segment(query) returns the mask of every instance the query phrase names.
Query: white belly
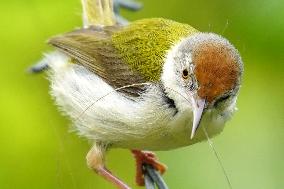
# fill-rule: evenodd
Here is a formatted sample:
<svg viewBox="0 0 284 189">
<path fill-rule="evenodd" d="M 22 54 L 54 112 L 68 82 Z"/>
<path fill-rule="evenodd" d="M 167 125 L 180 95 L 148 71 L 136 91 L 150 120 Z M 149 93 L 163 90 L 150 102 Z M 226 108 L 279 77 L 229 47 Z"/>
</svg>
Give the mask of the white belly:
<svg viewBox="0 0 284 189">
<path fill-rule="evenodd" d="M 206 137 L 204 133 L 202 128 L 199 129 L 193 139 L 190 139 L 190 137 L 192 126 L 191 112 L 182 112 L 184 113 L 179 113 L 172 118 L 173 120 L 162 126 L 163 129 L 153 135 L 145 135 L 143 139 L 141 140 L 134 139 L 130 141 L 122 141 L 115 144 L 114 143 L 114 147 L 129 148 L 142 149 L 159 151 L 160 150 L 168 150 L 190 145 L 206 140 Z M 211 137 L 218 134 L 222 131 L 225 124 L 225 120 L 219 116 L 220 120 L 216 119 L 218 117 L 210 113 L 206 113 L 203 118 L 200 127 L 205 127 L 208 134 Z"/>
<path fill-rule="evenodd" d="M 51 93 L 62 110 L 66 114 L 72 119 L 76 130 L 79 134 L 91 140 L 105 143 L 115 147 L 154 150 L 167 150 L 193 144 L 205 139 L 204 134 L 200 128 L 192 141 L 190 138 L 192 123 L 192 113 L 190 109 L 186 111 L 175 114 L 175 110 L 169 108 L 160 97 L 161 90 L 154 86 L 149 90 L 147 94 L 140 99 L 134 101 L 124 97 L 120 93 L 112 92 L 113 88 L 106 83 L 101 79 L 81 66 L 73 64 L 68 64 L 69 58 L 59 53 L 55 53 L 48 56 L 49 64 L 52 69 L 50 74 L 51 86 Z M 214 112 L 207 112 L 202 119 L 201 126 L 205 127 L 210 135 L 214 135 L 222 131 L 224 125 L 225 119 Z"/>
</svg>

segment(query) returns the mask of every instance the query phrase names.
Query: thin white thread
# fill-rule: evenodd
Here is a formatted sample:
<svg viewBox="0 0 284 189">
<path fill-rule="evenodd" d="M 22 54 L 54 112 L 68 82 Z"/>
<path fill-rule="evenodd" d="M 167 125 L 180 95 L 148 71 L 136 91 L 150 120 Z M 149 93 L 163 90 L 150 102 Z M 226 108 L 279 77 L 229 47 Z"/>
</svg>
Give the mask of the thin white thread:
<svg viewBox="0 0 284 189">
<path fill-rule="evenodd" d="M 226 23 L 221 33 L 221 35 L 223 35 L 227 29 L 229 25 L 229 20 L 227 18 Z"/>
<path fill-rule="evenodd" d="M 58 140 L 59 142 L 58 141 L 59 147 L 59 153 L 66 154 L 66 151 L 64 149 L 65 144 L 64 143 L 61 136 L 60 135 L 58 129 L 59 128 L 54 125 L 56 124 L 51 124 Z M 76 181 L 73 174 L 69 159 L 68 160 L 68 156 L 62 156 L 64 157 L 64 161 L 67 168 L 67 170 L 69 173 L 69 175 L 71 179 L 73 187 L 76 189 L 78 188 L 77 185 Z M 60 162 L 60 160 L 58 160 L 58 165 Z M 58 175 L 57 176 L 58 178 Z"/>
<path fill-rule="evenodd" d="M 75 121 L 79 119 L 84 113 L 99 101 L 111 94 L 117 91 L 128 88 L 136 86 L 149 85 L 152 83 L 138 83 L 136 84 L 126 85 L 112 90 L 99 98 L 95 101 L 93 102 L 84 109 L 86 110 L 83 110 L 75 120 Z"/>
<path fill-rule="evenodd" d="M 217 159 L 219 164 L 226 179 L 228 185 L 230 189 L 232 189 L 232 185 L 229 178 L 226 170 L 222 163 L 221 159 L 213 144 L 213 142 L 210 138 L 205 128 L 205 127 L 202 126 L 203 131 L 206 137 L 210 147 L 211 147 L 212 150 L 215 155 L 215 156 Z"/>
</svg>

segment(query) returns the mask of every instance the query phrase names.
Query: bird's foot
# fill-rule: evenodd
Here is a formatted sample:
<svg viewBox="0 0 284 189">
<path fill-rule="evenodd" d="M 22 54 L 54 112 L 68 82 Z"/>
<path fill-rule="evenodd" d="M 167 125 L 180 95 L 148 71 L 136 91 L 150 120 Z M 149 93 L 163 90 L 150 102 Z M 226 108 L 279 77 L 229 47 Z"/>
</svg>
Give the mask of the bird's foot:
<svg viewBox="0 0 284 189">
<path fill-rule="evenodd" d="M 94 145 L 88 153 L 86 157 L 88 167 L 94 171 L 105 179 L 111 183 L 119 189 L 131 189 L 130 187 L 117 177 L 113 174 L 105 167 L 104 163 L 105 149 L 106 151 L 105 147 L 98 144 L 94 144 Z"/>
<path fill-rule="evenodd" d="M 144 167 L 145 165 L 149 165 L 153 167 L 154 169 L 158 171 L 162 174 L 166 171 L 167 167 L 163 164 L 159 162 L 156 156 L 153 152 L 144 151 L 136 150 L 132 150 L 132 154 L 133 153 L 136 160 L 136 181 L 137 185 L 142 186 L 146 185 L 145 184 L 144 179 Z"/>
</svg>

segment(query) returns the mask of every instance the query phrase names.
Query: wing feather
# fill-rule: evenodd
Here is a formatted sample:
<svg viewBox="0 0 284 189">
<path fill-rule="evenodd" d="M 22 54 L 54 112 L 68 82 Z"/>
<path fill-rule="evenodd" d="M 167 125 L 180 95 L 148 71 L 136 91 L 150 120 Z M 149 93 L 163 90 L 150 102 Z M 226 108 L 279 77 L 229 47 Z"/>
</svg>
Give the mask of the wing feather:
<svg viewBox="0 0 284 189">
<path fill-rule="evenodd" d="M 75 60 L 74 62 L 82 65 L 96 74 L 106 81 L 109 84 L 115 88 L 124 87 L 122 86 L 131 85 L 137 83 L 144 83 L 147 81 L 138 73 L 131 69 L 128 65 L 123 62 L 122 58 L 116 50 L 112 43 L 111 38 L 112 33 L 120 27 L 118 26 L 111 26 L 109 27 L 104 27 L 104 29 L 97 27 L 93 27 L 86 29 L 82 29 L 69 33 L 51 38 L 48 43 L 50 44 L 67 54 Z M 122 90 L 123 93 L 133 96 L 139 96 L 142 91 L 143 93 L 143 86 L 132 87 L 123 89 Z"/>
<path fill-rule="evenodd" d="M 98 75 L 111 85 L 115 87 L 120 87 L 137 83 L 144 83 L 148 81 L 155 82 L 160 82 L 164 62 L 169 49 L 183 38 L 191 35 L 199 31 L 188 25 L 179 23 L 170 20 L 159 18 L 153 18 L 151 19 L 144 19 L 133 22 L 129 25 L 125 26 L 105 26 L 103 27 L 95 26 L 85 29 L 80 29 L 51 39 L 49 43 L 74 58 L 76 62 L 84 66 Z M 137 95 L 142 91 L 141 87 L 132 88 L 124 91 Z"/>
</svg>

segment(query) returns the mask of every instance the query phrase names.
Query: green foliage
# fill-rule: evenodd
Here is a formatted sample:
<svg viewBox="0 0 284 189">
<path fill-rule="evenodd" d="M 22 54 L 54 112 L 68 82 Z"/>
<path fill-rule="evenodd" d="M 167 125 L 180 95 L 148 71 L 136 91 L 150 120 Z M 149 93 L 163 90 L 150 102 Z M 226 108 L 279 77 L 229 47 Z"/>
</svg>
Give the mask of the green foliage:
<svg viewBox="0 0 284 189">
<path fill-rule="evenodd" d="M 48 82 L 45 74 L 37 75 L 30 75 L 25 72 L 26 68 L 40 59 L 42 52 L 52 50 L 44 43 L 50 36 L 68 31 L 81 26 L 81 8 L 79 0 L 13 0 L 0 2 L 0 45 L 1 64 L 0 75 L 1 86 L 0 93 L 0 144 L 1 148 L 0 165 L 0 189 L 19 188 L 23 189 L 90 188 L 100 189 L 113 187 L 86 168 L 85 161 L 85 155 L 89 148 L 89 144 L 83 139 L 68 131 L 69 121 L 60 115 L 48 94 Z M 258 0 L 241 0 L 237 1 L 227 0 L 208 1 L 204 0 L 158 0 L 154 1 L 144 0 L 144 9 L 137 13 L 122 12 L 126 17 L 132 20 L 148 17 L 164 17 L 188 24 L 201 31 L 211 31 L 224 35 L 237 47 L 242 55 L 245 66 L 245 72 L 238 104 L 239 110 L 228 124 L 223 133 L 214 140 L 217 149 L 221 154 L 224 165 L 227 169 L 234 188 L 252 188 L 263 189 L 284 188 L 284 165 L 283 161 L 284 151 L 283 145 L 284 131 L 284 103 L 283 99 L 284 93 L 283 61 L 284 27 L 284 2 L 279 0 L 264 1 Z M 164 176 L 170 188 L 228 188 L 216 159 L 210 150 L 206 142 L 189 147 L 167 152 L 158 152 L 160 159 L 169 166 L 169 170 Z M 109 154 L 107 163 L 112 171 L 134 187 L 134 162 L 129 152 L 125 150 L 112 150 Z"/>
</svg>

